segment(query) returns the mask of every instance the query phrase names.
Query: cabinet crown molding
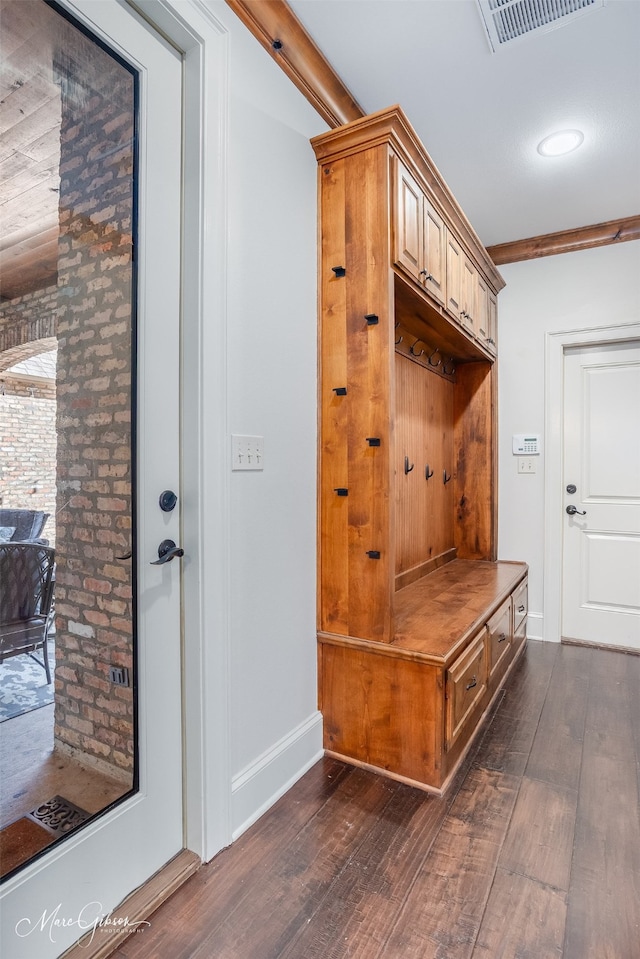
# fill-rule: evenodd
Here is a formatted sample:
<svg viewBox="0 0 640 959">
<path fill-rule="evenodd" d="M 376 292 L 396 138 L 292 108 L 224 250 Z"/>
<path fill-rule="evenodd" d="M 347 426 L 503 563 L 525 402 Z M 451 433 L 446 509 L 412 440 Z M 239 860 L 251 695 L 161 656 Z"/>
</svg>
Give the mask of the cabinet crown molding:
<svg viewBox="0 0 640 959">
<path fill-rule="evenodd" d="M 496 294 L 505 287 L 505 282 L 478 236 L 418 136 L 403 110 L 398 104 L 375 113 L 355 120 L 312 138 L 311 143 L 318 161 L 328 163 L 386 143 L 411 169 L 423 188 L 466 248 L 468 253 L 482 271 Z"/>
</svg>

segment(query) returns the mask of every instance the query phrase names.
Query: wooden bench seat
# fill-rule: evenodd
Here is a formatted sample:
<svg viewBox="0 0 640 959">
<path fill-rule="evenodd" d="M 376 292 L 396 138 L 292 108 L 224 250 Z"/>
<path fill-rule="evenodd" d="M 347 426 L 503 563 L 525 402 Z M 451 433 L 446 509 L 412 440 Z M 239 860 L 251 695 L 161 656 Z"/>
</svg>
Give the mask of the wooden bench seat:
<svg viewBox="0 0 640 959">
<path fill-rule="evenodd" d="M 324 747 L 330 755 L 438 793 L 443 793 L 473 740 L 499 690 L 525 646 L 527 564 L 519 563 L 455 560 L 396 593 L 396 631 L 391 644 L 323 632 L 318 633 L 320 705 L 324 718 Z"/>
<path fill-rule="evenodd" d="M 430 661 L 442 665 L 449 665 L 477 632 L 488 620 L 526 575 L 527 567 L 522 563 L 500 562 L 496 563 L 456 559 L 416 582 L 398 591 L 395 596 L 395 635 L 392 645 L 397 648 L 419 652 Z"/>
</svg>

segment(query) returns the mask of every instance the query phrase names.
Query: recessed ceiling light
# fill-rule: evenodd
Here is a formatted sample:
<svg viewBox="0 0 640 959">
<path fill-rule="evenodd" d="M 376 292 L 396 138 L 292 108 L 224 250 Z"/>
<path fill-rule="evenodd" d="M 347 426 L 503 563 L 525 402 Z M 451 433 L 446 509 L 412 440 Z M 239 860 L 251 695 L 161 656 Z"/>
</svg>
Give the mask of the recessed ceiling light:
<svg viewBox="0 0 640 959">
<path fill-rule="evenodd" d="M 577 149 L 582 143 L 584 139 L 583 133 L 578 130 L 563 130 L 550 135 L 543 139 L 538 145 L 537 149 L 540 154 L 544 156 L 560 156 L 571 152 Z"/>
</svg>

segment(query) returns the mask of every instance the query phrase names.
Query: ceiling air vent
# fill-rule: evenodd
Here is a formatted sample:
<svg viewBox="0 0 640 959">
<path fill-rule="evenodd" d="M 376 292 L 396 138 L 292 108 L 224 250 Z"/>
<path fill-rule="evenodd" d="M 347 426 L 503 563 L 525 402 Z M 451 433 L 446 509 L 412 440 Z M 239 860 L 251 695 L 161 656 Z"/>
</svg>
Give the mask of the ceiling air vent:
<svg viewBox="0 0 640 959">
<path fill-rule="evenodd" d="M 589 11 L 603 7 L 606 0 L 477 0 L 492 50 L 496 52 L 512 41 L 524 38 L 533 32 L 539 33 L 548 31 L 564 24 Z"/>
</svg>

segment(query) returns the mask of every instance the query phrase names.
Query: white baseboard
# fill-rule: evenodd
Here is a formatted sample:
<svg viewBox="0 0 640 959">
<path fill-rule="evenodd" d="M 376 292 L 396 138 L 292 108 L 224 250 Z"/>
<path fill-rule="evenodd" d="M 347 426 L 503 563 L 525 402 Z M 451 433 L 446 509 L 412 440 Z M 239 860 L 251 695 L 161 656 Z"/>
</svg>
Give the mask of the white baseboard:
<svg viewBox="0 0 640 959">
<path fill-rule="evenodd" d="M 254 761 L 232 779 L 232 838 L 236 839 L 262 815 L 313 765 L 323 756 L 322 735 L 322 714 L 316 711 L 309 718 Z"/>
<path fill-rule="evenodd" d="M 529 611 L 527 614 L 527 639 L 546 641 L 547 639 L 544 634 L 544 621 L 543 614 Z"/>
</svg>

